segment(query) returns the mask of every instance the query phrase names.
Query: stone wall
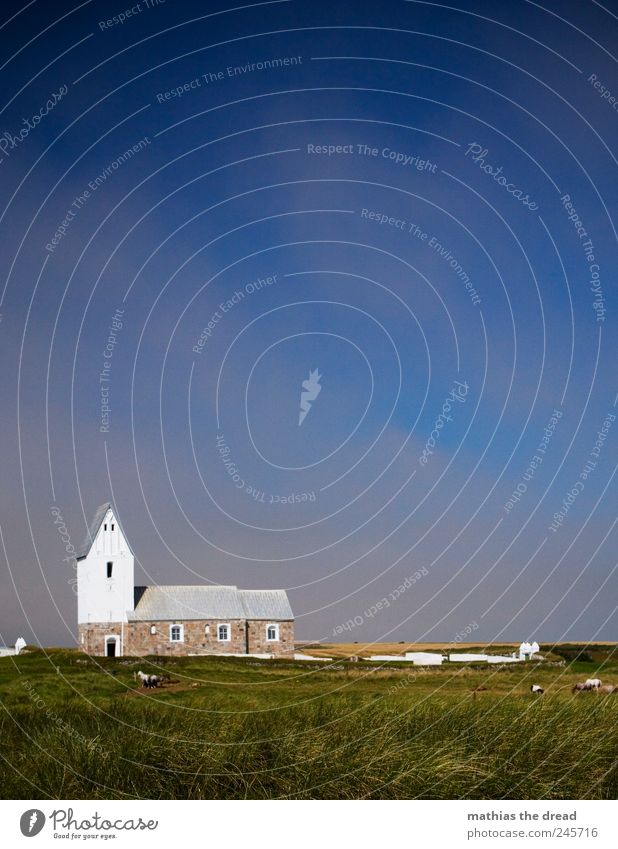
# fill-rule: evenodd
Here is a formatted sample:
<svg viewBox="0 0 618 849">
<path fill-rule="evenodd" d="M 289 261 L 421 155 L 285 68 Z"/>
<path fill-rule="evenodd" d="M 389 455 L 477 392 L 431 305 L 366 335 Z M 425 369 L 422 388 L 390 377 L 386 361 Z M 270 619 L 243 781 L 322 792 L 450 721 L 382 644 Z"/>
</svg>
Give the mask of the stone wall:
<svg viewBox="0 0 618 849">
<path fill-rule="evenodd" d="M 268 623 L 263 621 L 226 620 L 230 628 L 230 641 L 218 641 L 218 626 L 223 620 L 205 620 L 177 621 L 183 628 L 183 640 L 171 642 L 170 637 L 170 627 L 175 623 L 167 621 L 158 621 L 119 623 L 99 623 L 79 624 L 78 629 L 79 646 L 85 652 L 94 656 L 105 656 L 105 637 L 113 635 L 124 636 L 124 648 L 118 646 L 117 653 L 126 656 L 162 655 L 173 656 L 185 656 L 189 654 L 243 654 L 247 653 L 283 655 L 292 656 L 294 651 L 294 622 L 288 621 L 279 623 L 279 641 L 268 641 L 266 630 Z M 152 625 L 155 629 L 155 634 L 151 634 Z"/>
<path fill-rule="evenodd" d="M 129 622 L 125 627 L 128 636 L 125 642 L 125 654 L 135 656 L 154 654 L 177 656 L 183 656 L 191 653 L 200 654 L 214 653 L 221 654 L 235 654 L 246 653 L 246 623 L 241 620 L 225 620 L 230 628 L 230 640 L 220 642 L 217 637 L 219 624 L 225 624 L 220 620 L 180 620 L 176 623 L 184 626 L 184 638 L 182 642 L 170 641 L 170 628 L 175 623 L 168 621 Z M 151 634 L 152 625 L 156 630 L 156 634 Z"/>
<path fill-rule="evenodd" d="M 279 641 L 275 642 L 267 640 L 267 626 L 271 623 L 264 621 L 256 621 L 254 620 L 247 623 L 249 632 L 248 641 L 248 647 L 249 653 L 261 654 L 262 653 L 271 653 L 279 656 L 284 655 L 293 655 L 294 651 L 294 621 L 285 621 L 273 623 L 279 625 Z"/>
<path fill-rule="evenodd" d="M 78 624 L 78 644 L 80 649 L 88 654 L 95 656 L 105 656 L 105 637 L 115 635 L 119 637 L 116 655 L 122 654 L 122 627 L 121 623 L 88 623 L 88 624 Z"/>
</svg>

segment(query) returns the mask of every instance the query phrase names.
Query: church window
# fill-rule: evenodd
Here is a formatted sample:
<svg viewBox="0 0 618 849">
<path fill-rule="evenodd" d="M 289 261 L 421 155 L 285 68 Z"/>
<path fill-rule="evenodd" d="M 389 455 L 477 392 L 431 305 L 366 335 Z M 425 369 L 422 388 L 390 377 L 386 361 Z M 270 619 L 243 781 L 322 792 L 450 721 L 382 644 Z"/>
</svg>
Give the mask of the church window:
<svg viewBox="0 0 618 849">
<path fill-rule="evenodd" d="M 113 562 L 107 562 L 107 577 L 108 579 L 112 578 L 113 566 Z"/>
<path fill-rule="evenodd" d="M 180 642 L 184 640 L 184 630 L 183 625 L 177 624 L 170 626 L 170 641 L 175 642 Z"/>
<path fill-rule="evenodd" d="M 230 625 L 226 623 L 218 624 L 218 641 L 230 641 Z"/>
</svg>

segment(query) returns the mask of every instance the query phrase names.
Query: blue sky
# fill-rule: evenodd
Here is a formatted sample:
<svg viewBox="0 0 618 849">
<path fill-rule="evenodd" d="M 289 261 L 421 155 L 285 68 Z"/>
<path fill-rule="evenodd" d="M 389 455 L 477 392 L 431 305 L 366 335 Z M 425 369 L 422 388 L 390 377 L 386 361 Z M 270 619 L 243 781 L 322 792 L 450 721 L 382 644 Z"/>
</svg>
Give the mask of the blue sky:
<svg viewBox="0 0 618 849">
<path fill-rule="evenodd" d="M 288 588 L 301 639 L 332 639 L 338 625 L 360 618 L 347 640 L 452 640 L 473 622 L 477 639 L 616 639 L 616 444 L 616 188 L 617 8 L 590 2 L 559 4 L 469 2 L 447 7 L 422 2 L 344 3 L 273 2 L 234 8 L 224 3 L 142 3 L 132 6 L 104 3 L 5 5 L 1 30 L 4 92 L 0 117 L 2 344 L 4 412 L 0 639 L 11 643 L 18 635 L 47 644 L 72 644 L 75 625 L 72 574 L 50 512 L 58 507 L 77 545 L 97 504 L 113 499 L 138 560 L 140 583 L 212 583 Z M 321 390 L 299 427 L 302 383 L 318 368 Z M 427 572 L 376 617 L 365 612 L 420 570 Z M 102 419 L 102 398 L 109 400 L 109 419 Z"/>
</svg>

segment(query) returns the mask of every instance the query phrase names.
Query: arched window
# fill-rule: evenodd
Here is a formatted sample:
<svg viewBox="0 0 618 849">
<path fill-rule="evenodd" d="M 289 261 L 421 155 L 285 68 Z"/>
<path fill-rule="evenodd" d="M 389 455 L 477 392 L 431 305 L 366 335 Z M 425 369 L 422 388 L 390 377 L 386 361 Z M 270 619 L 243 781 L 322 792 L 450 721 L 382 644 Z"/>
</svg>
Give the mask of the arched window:
<svg viewBox="0 0 618 849">
<path fill-rule="evenodd" d="M 175 624 L 170 626 L 170 641 L 175 642 L 179 642 L 184 641 L 184 626 L 179 624 Z"/>
<path fill-rule="evenodd" d="M 279 624 L 268 624 L 266 628 L 266 637 L 267 641 L 279 641 Z"/>
<path fill-rule="evenodd" d="M 231 631 L 229 623 L 220 623 L 217 630 L 218 634 L 218 641 L 230 641 L 231 637 L 230 635 Z"/>
<path fill-rule="evenodd" d="M 152 635 L 156 635 L 157 631 L 156 627 L 155 625 L 151 625 L 150 630 L 150 634 Z"/>
</svg>

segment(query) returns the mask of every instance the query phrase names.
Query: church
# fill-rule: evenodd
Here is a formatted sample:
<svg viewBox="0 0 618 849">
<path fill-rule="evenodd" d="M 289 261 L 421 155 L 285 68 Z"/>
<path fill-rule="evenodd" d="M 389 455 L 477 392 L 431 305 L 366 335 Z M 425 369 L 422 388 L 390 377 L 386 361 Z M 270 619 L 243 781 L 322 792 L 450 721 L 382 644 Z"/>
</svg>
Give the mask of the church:
<svg viewBox="0 0 618 849">
<path fill-rule="evenodd" d="M 112 505 L 106 502 L 97 509 L 83 544 L 77 554 L 78 622 L 78 646 L 89 655 L 105 656 L 186 655 L 255 655 L 275 657 L 294 657 L 294 618 L 285 590 L 243 590 L 231 585 L 212 585 L 134 586 L 134 557 Z"/>
</svg>

